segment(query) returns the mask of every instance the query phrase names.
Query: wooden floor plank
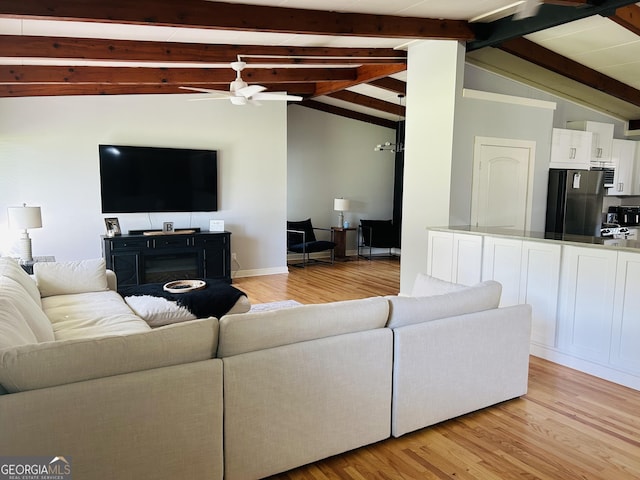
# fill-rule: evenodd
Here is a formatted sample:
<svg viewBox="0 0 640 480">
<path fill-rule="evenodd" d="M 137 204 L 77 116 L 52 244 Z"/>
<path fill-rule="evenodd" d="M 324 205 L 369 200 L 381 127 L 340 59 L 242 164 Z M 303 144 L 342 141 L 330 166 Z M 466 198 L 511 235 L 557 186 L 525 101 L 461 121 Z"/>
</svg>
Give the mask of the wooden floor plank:
<svg viewBox="0 0 640 480">
<path fill-rule="evenodd" d="M 392 438 L 274 476 L 272 480 L 385 480 L 414 479 L 503 480 L 510 479 L 571 480 L 637 480 L 640 476 L 640 392 L 531 356 L 528 393 L 522 397 L 475 412 L 396 438 Z M 378 259 L 371 261 L 363 260 L 290 269 L 289 274 L 234 279 L 234 286 L 246 292 L 253 304 L 292 299 L 307 304 L 397 294 L 400 280 L 398 259 Z"/>
</svg>

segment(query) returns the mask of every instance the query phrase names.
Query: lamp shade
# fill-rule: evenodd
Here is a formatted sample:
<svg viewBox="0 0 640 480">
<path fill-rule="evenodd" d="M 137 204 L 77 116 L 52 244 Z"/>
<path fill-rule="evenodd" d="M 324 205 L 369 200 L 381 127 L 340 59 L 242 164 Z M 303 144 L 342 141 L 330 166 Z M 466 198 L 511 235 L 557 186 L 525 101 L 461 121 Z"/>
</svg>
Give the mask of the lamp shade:
<svg viewBox="0 0 640 480">
<path fill-rule="evenodd" d="M 340 198 L 335 198 L 334 201 L 334 210 L 337 211 L 348 211 L 350 206 L 350 202 L 348 199 Z"/>
<path fill-rule="evenodd" d="M 8 207 L 8 214 L 9 224 L 12 228 L 24 230 L 34 228 L 38 228 L 42 227 L 41 211 L 40 207 L 29 207 L 25 205 L 16 207 Z"/>
</svg>

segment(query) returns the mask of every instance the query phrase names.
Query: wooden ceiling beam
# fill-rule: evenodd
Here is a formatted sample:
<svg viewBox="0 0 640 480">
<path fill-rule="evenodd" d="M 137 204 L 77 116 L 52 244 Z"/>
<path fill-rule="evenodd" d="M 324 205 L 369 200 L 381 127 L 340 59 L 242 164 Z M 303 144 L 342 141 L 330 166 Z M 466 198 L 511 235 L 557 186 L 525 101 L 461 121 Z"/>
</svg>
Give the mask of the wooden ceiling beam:
<svg viewBox="0 0 640 480">
<path fill-rule="evenodd" d="M 567 6 L 571 6 L 575 7 L 584 6 L 588 5 L 590 0 L 543 0 L 542 3 L 553 5 Z"/>
<path fill-rule="evenodd" d="M 524 38 L 517 38 L 502 43 L 498 48 L 544 68 L 627 102 L 640 107 L 640 91 L 623 83 L 538 45 Z"/>
<path fill-rule="evenodd" d="M 373 124 L 392 129 L 397 129 L 397 122 L 390 120 L 358 112 L 353 111 L 332 105 L 312 100 L 305 100 L 299 105 L 306 107 L 332 114 L 368 123 Z"/>
<path fill-rule="evenodd" d="M 50 37 L 11 35 L 0 35 L 0 57 L 51 58 L 114 61 L 159 62 L 228 63 L 236 60 L 240 54 L 244 61 L 257 63 L 320 64 L 324 63 L 341 64 L 396 63 L 406 60 L 406 52 L 393 49 L 308 47 L 245 45 L 220 45 L 185 43 L 61 37 Z"/>
<path fill-rule="evenodd" d="M 639 36 L 640 36 L 640 7 L 634 4 L 617 9 L 614 15 L 610 16 L 609 18 L 620 25 Z"/>
<path fill-rule="evenodd" d="M 369 108 L 404 117 L 405 115 L 405 107 L 400 105 L 385 101 L 372 97 L 343 89 L 342 91 L 331 93 L 327 96 L 351 103 L 364 107 Z"/>
<path fill-rule="evenodd" d="M 152 85 L 157 84 L 187 85 L 226 84 L 235 79 L 235 73 L 230 69 L 186 68 L 156 68 L 69 66 L 34 66 L 0 65 L 0 84 L 81 84 L 85 83 L 108 84 Z M 351 81 L 357 77 L 357 68 L 303 68 L 257 69 L 248 68 L 242 72 L 242 78 L 248 83 L 271 83 L 337 81 Z"/>
<path fill-rule="evenodd" d="M 394 65 L 366 65 L 357 68 L 357 74 L 355 79 L 347 81 L 324 82 L 319 84 L 315 95 L 317 96 L 324 95 L 343 90 L 352 86 L 380 79 L 399 72 L 406 70 L 406 64 L 396 64 Z"/>
<path fill-rule="evenodd" d="M 53 3 L 40 0 L 3 0 L 0 4 L 0 17 L 115 23 L 232 30 L 248 30 L 260 32 L 330 35 L 419 39 L 435 38 L 442 39 L 470 40 L 475 37 L 467 21 L 354 13 L 341 13 L 337 12 L 196 0 L 135 0 L 86 1 L 68 0 L 57 0 Z"/>
<path fill-rule="evenodd" d="M 386 77 L 366 82 L 370 85 L 390 91 L 396 93 L 400 95 L 406 95 L 406 82 L 396 79 L 392 77 Z"/>
</svg>

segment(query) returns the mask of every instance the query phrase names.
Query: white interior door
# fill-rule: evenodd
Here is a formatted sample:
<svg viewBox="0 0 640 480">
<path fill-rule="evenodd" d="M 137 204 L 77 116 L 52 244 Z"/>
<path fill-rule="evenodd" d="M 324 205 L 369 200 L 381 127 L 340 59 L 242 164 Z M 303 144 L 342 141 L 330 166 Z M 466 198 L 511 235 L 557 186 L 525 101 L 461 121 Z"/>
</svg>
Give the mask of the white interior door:
<svg viewBox="0 0 640 480">
<path fill-rule="evenodd" d="M 475 137 L 471 219 L 472 225 L 483 227 L 487 226 L 523 230 L 530 230 L 532 186 L 535 157 L 535 142 L 529 141 L 481 137 Z"/>
</svg>

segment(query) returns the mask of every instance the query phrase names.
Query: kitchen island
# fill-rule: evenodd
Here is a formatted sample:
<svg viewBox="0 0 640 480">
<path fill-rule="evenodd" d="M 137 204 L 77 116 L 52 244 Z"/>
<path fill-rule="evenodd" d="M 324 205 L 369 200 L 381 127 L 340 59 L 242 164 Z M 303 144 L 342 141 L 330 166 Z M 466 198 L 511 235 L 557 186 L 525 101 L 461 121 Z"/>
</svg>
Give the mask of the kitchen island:
<svg viewBox="0 0 640 480">
<path fill-rule="evenodd" d="M 503 284 L 501 306 L 523 303 L 531 304 L 533 309 L 531 354 L 640 390 L 640 241 L 634 240 L 515 231 L 505 229 L 459 226 L 459 227 L 428 227 L 427 273 L 441 279 L 467 285 L 491 279 Z"/>
</svg>

